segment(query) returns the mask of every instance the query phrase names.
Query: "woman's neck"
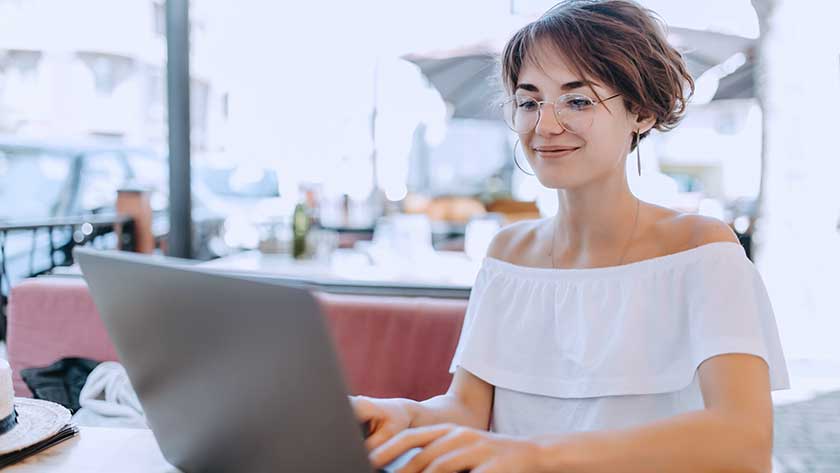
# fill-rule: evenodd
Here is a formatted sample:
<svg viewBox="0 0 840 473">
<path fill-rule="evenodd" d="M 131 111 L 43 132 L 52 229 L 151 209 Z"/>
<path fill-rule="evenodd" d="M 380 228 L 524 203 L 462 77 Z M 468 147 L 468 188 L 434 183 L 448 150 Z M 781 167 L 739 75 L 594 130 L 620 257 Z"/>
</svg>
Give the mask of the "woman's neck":
<svg viewBox="0 0 840 473">
<path fill-rule="evenodd" d="M 609 251 L 617 247 L 623 248 L 629 240 L 636 215 L 637 199 L 630 191 L 625 178 L 608 185 L 601 183 L 582 188 L 558 190 L 558 208 L 554 226 L 556 245 L 562 252 L 576 254 Z"/>
</svg>

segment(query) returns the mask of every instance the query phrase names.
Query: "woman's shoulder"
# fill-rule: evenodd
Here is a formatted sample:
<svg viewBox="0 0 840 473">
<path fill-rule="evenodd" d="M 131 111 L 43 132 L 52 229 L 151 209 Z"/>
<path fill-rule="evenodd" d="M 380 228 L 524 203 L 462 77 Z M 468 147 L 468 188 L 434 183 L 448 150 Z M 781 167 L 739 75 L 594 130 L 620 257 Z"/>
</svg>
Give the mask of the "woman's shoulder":
<svg viewBox="0 0 840 473">
<path fill-rule="evenodd" d="M 540 219 L 529 219 L 517 221 L 503 227 L 493 238 L 488 248 L 487 256 L 499 260 L 514 262 L 519 259 L 518 255 L 533 249 L 539 242 L 545 232 L 545 228 L 551 220 L 550 218 L 542 218 Z"/>
<path fill-rule="evenodd" d="M 691 213 L 672 211 L 654 223 L 653 235 L 656 240 L 664 243 L 666 247 L 666 253 L 675 253 L 695 248 L 712 243 L 723 242 L 739 243 L 738 238 L 729 225 L 717 218 Z"/>
</svg>

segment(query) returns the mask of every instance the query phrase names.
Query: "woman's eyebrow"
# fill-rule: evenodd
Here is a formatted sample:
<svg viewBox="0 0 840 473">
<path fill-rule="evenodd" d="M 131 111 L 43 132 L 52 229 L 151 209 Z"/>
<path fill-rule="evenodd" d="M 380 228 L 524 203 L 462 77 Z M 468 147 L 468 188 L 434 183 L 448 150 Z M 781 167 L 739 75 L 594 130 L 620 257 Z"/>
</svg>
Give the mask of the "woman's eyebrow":
<svg viewBox="0 0 840 473">
<path fill-rule="evenodd" d="M 572 81 L 562 85 L 561 90 L 567 91 L 587 87 L 593 88 L 599 85 L 594 82 L 587 80 L 575 80 L 577 81 Z"/>
<path fill-rule="evenodd" d="M 567 91 L 573 90 L 585 87 L 595 87 L 599 85 L 594 82 L 586 80 L 576 80 L 563 84 L 560 90 Z M 532 84 L 526 83 L 521 83 L 516 86 L 516 90 L 522 89 L 531 92 L 539 92 L 539 88 Z"/>
<path fill-rule="evenodd" d="M 526 91 L 533 92 L 539 92 L 539 89 L 535 86 L 531 84 L 525 83 L 521 83 L 523 84 L 519 84 L 516 86 L 516 90 L 522 89 Z"/>
</svg>

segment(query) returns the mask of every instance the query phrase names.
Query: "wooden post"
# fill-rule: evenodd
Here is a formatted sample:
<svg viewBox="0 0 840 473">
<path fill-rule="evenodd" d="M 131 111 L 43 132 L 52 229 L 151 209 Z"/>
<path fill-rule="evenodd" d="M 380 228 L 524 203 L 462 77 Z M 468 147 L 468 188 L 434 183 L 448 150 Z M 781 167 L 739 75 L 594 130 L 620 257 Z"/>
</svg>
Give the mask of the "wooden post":
<svg viewBox="0 0 840 473">
<path fill-rule="evenodd" d="M 155 248 L 154 236 L 152 230 L 152 211 L 148 192 L 137 189 L 120 189 L 118 193 L 116 207 L 117 214 L 132 216 L 134 229 L 134 251 L 141 253 L 152 253 Z M 122 229 L 117 230 L 119 236 L 118 241 L 122 241 L 121 235 Z"/>
</svg>

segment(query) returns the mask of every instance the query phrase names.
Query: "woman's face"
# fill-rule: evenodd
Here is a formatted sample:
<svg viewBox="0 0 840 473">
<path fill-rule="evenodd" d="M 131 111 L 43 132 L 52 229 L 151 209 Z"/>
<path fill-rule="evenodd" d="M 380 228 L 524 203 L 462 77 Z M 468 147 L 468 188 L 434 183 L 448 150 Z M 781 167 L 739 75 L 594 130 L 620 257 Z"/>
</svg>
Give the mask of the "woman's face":
<svg viewBox="0 0 840 473">
<path fill-rule="evenodd" d="M 521 69 L 515 95 L 551 102 L 543 105 L 538 122 L 531 131 L 519 134 L 521 145 L 536 176 L 543 185 L 549 188 L 573 188 L 617 172 L 624 173 L 624 164 L 635 129 L 642 127 L 642 132 L 648 128 L 636 123 L 636 116 L 628 112 L 621 96 L 595 104 L 591 111 L 591 123 L 586 130 L 574 132 L 564 129 L 556 120 L 553 102 L 562 95 L 571 93 L 584 95 L 597 102 L 598 98 L 590 89 L 595 89 L 602 100 L 614 96 L 616 92 L 602 85 L 599 81 L 580 77 L 559 56 L 546 54 L 538 58 L 541 67 L 525 60 Z"/>
</svg>

